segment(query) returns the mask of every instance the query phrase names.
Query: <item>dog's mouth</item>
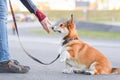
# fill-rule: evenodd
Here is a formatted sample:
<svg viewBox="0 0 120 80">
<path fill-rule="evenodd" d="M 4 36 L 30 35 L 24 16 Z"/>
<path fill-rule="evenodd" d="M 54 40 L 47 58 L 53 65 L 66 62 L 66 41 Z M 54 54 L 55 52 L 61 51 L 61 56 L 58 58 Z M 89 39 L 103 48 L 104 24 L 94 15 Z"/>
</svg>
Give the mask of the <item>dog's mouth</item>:
<svg viewBox="0 0 120 80">
<path fill-rule="evenodd" d="M 61 31 L 57 31 L 59 33 L 63 33 Z"/>
<path fill-rule="evenodd" d="M 53 30 L 54 32 L 63 33 L 61 31 L 57 30 Z"/>
<path fill-rule="evenodd" d="M 52 29 L 54 32 L 63 33 L 59 30 L 55 30 L 53 26 Z"/>
</svg>

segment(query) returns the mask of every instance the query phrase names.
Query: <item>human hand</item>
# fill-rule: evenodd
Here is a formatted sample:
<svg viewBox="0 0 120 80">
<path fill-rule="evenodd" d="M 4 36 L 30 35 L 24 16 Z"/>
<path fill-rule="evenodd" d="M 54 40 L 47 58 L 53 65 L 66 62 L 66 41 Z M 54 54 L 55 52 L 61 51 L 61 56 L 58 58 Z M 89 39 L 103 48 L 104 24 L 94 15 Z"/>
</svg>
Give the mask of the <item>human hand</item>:
<svg viewBox="0 0 120 80">
<path fill-rule="evenodd" d="M 49 34 L 50 32 L 49 28 L 48 28 L 51 24 L 48 18 L 46 17 L 40 22 L 44 29 L 45 29 Z"/>
<path fill-rule="evenodd" d="M 49 33 L 50 33 L 50 32 L 49 28 L 48 28 L 51 24 L 49 20 L 44 13 L 43 13 L 39 10 L 37 10 L 35 14 L 41 24 L 45 30 Z"/>
</svg>

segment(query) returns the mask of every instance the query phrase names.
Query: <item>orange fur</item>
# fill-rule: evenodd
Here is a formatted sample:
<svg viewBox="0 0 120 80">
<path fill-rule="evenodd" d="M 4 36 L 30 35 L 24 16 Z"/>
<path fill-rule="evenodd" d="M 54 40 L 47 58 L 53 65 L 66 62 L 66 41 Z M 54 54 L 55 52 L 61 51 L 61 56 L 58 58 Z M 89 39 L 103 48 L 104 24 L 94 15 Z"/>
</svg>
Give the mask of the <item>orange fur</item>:
<svg viewBox="0 0 120 80">
<path fill-rule="evenodd" d="M 97 75 L 102 74 L 108 74 L 115 73 L 115 74 L 117 73 L 118 74 L 116 67 L 113 71 L 110 61 L 101 53 L 101 52 L 91 46 L 86 43 L 85 43 L 79 39 L 77 32 L 75 28 L 75 25 L 73 20 L 73 16 L 71 16 L 71 20 L 61 23 L 63 25 L 56 27 L 58 28 L 62 28 L 59 30 L 65 30 L 66 27 L 68 30 L 68 34 L 64 36 L 66 37 L 63 38 L 63 40 L 68 40 L 69 42 L 64 45 L 64 47 L 68 47 L 70 48 L 66 51 L 68 52 L 70 56 L 69 61 L 73 61 L 77 67 L 78 68 L 79 66 L 79 68 L 83 67 L 84 68 L 83 66 L 85 66 L 86 70 L 88 69 L 89 71 L 87 72 L 91 72 L 90 71 L 89 69 L 91 68 L 92 69 L 93 67 L 93 74 Z M 72 66 L 73 62 L 71 65 L 71 62 L 65 62 L 68 63 Z M 76 38 L 78 39 L 75 40 L 71 40 L 75 38 Z M 119 71 L 120 73 L 120 68 Z M 84 71 L 86 72 L 85 69 Z"/>
</svg>

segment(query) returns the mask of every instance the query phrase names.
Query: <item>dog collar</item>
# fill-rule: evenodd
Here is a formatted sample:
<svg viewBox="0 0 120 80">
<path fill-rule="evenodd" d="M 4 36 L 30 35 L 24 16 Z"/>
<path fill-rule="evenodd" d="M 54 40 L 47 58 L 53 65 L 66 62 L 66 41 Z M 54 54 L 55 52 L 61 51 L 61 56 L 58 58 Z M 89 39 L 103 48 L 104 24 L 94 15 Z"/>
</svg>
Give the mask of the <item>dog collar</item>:
<svg viewBox="0 0 120 80">
<path fill-rule="evenodd" d="M 70 42 L 70 41 L 77 40 L 79 39 L 77 38 L 73 38 L 71 39 L 70 39 L 66 40 L 68 39 L 64 40 L 65 41 L 61 44 L 64 45 Z"/>
</svg>

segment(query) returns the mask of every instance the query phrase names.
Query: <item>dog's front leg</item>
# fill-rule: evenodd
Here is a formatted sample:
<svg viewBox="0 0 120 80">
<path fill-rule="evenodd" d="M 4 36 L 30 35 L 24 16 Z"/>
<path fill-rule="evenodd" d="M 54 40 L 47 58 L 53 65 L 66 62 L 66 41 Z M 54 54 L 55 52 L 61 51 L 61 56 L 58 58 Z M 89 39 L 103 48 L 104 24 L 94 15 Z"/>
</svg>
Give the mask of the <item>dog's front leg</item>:
<svg viewBox="0 0 120 80">
<path fill-rule="evenodd" d="M 73 73 L 73 70 L 72 65 L 71 65 L 67 62 L 70 60 L 67 61 L 66 59 L 65 64 L 65 68 L 62 72 L 66 74 Z"/>
<path fill-rule="evenodd" d="M 60 60 L 60 62 L 65 62 L 68 58 L 69 60 L 70 56 L 67 50 L 69 50 L 69 47 L 63 47 L 61 48 L 60 48 L 59 52 L 61 53 Z"/>
</svg>

